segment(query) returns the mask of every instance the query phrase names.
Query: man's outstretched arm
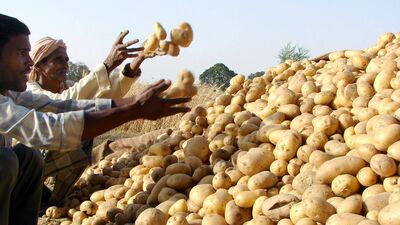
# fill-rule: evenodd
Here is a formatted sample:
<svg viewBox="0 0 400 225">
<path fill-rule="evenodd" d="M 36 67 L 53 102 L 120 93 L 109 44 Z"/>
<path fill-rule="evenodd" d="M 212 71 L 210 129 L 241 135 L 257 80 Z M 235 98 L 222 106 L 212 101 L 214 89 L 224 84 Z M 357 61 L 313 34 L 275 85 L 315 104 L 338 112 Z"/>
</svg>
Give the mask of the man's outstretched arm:
<svg viewBox="0 0 400 225">
<path fill-rule="evenodd" d="M 96 112 L 86 112 L 84 118 L 84 125 L 81 140 L 88 140 L 131 120 L 140 119 L 145 119 L 154 120 L 179 113 L 189 112 L 190 108 L 176 106 L 178 105 L 190 101 L 190 98 L 163 98 L 159 95 L 170 86 L 171 82 L 162 80 L 150 86 L 139 95 L 126 99 L 113 102 L 113 108 Z"/>
</svg>

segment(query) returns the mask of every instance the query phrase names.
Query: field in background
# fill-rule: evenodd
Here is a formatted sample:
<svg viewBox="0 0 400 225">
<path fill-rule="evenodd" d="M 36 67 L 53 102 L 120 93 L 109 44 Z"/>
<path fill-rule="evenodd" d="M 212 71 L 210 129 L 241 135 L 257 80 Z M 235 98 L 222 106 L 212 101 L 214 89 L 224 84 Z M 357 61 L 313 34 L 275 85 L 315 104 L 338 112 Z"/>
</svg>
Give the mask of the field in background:
<svg viewBox="0 0 400 225">
<path fill-rule="evenodd" d="M 179 114 L 173 116 L 167 117 L 154 121 L 140 119 L 138 120 L 128 122 L 112 130 L 101 135 L 94 140 L 94 147 L 101 143 L 105 140 L 115 140 L 121 138 L 131 137 L 147 133 L 148 132 L 164 128 L 172 128 L 177 127 L 178 123 L 180 119 L 183 115 Z M 196 96 L 194 96 L 191 102 L 186 105 L 192 107 L 204 104 L 208 101 L 213 100 L 218 96 L 224 93 L 216 87 L 211 86 L 202 84 L 197 86 L 198 92 Z M 137 83 L 132 86 L 131 90 L 127 93 L 126 97 L 138 94 L 146 88 L 148 84 L 141 83 Z"/>
</svg>

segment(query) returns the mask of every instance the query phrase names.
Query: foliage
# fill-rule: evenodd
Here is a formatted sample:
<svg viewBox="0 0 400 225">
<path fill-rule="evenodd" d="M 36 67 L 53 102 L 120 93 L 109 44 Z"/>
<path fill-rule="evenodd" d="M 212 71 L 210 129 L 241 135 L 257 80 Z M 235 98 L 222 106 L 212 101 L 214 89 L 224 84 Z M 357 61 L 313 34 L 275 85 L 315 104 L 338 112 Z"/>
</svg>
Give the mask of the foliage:
<svg viewBox="0 0 400 225">
<path fill-rule="evenodd" d="M 69 68 L 67 74 L 67 79 L 69 80 L 76 81 L 74 82 L 78 81 L 84 76 L 90 72 L 90 71 L 87 65 L 82 62 L 78 62 L 74 63 L 70 61 L 68 63 Z"/>
<path fill-rule="evenodd" d="M 229 80 L 237 74 L 222 63 L 218 63 L 206 70 L 200 75 L 200 79 L 201 83 L 221 87 L 222 89 L 226 89 L 229 85 Z"/>
<path fill-rule="evenodd" d="M 256 77 L 260 77 L 260 76 L 264 75 L 265 72 L 263 71 L 257 71 L 259 72 L 252 73 L 248 75 L 248 79 L 252 79 Z"/>
<path fill-rule="evenodd" d="M 289 42 L 280 50 L 278 56 L 280 63 L 282 63 L 289 59 L 291 59 L 297 61 L 301 61 L 301 60 L 309 58 L 309 49 L 304 48 L 297 45 L 293 45 L 291 44 L 293 43 Z"/>
</svg>

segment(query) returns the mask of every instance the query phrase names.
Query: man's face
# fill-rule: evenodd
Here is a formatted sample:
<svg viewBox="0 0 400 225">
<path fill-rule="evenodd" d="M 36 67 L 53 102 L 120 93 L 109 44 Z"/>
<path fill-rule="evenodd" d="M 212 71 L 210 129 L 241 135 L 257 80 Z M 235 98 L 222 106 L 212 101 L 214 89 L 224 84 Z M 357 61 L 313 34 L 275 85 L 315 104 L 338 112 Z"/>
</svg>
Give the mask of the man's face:
<svg viewBox="0 0 400 225">
<path fill-rule="evenodd" d="M 33 62 L 29 54 L 30 48 L 31 48 L 28 35 L 21 34 L 16 36 L 11 36 L 8 41 L 4 46 L 0 57 L 0 91 L 12 90 L 13 91 L 21 92 L 26 90 L 26 83 L 28 80 L 28 75 L 32 66 L 33 66 Z"/>
<path fill-rule="evenodd" d="M 68 70 L 68 63 L 69 59 L 65 48 L 59 47 L 53 52 L 48 56 L 47 56 L 45 61 L 38 66 L 39 68 L 40 74 L 43 76 L 47 76 L 47 78 L 54 81 L 55 82 L 59 82 L 59 83 L 63 82 L 67 79 L 66 75 Z"/>
</svg>

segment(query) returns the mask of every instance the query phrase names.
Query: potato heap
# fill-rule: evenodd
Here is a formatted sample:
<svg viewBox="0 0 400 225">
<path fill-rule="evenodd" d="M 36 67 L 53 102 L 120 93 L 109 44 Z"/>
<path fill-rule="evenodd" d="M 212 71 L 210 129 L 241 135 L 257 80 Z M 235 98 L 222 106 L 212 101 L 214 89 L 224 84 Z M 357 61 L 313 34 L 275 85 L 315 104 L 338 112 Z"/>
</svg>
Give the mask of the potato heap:
<svg viewBox="0 0 400 225">
<path fill-rule="evenodd" d="M 190 25 L 186 22 L 182 22 L 178 27 L 173 29 L 170 34 L 171 41 L 166 41 L 167 34 L 165 30 L 159 22 L 158 22 L 153 25 L 154 32 L 146 41 L 144 47 L 144 51 L 149 52 L 154 52 L 159 51 L 165 54 L 167 54 L 175 57 L 179 55 L 180 51 L 180 47 L 188 47 L 191 43 L 193 39 L 193 31 Z"/>
<path fill-rule="evenodd" d="M 61 208 L 49 208 L 48 216 L 68 216 L 69 220 L 63 224 L 201 225 L 238 225 L 315 225 L 319 224 L 340 225 L 395 225 L 400 224 L 400 180 L 400 34 L 386 33 L 379 38 L 378 44 L 364 50 L 351 50 L 332 52 L 326 60 L 297 62 L 289 60 L 267 70 L 263 76 L 248 80 L 242 75 L 234 76 L 224 94 L 202 107 L 197 107 L 182 119 L 178 129 L 159 136 L 155 142 L 143 147 L 143 151 L 126 153 L 119 157 L 101 161 L 97 167 L 86 172 L 78 184 L 78 192 Z"/>
</svg>

